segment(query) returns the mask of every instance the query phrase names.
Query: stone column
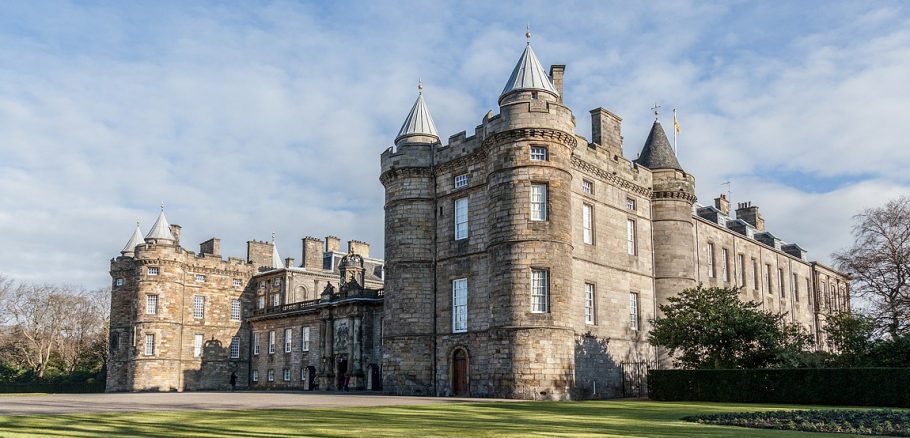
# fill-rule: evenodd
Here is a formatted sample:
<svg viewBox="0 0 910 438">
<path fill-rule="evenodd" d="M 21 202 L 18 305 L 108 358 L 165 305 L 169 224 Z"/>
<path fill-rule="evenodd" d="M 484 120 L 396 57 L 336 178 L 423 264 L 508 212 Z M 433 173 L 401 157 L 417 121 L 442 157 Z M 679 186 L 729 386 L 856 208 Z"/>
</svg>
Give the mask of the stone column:
<svg viewBox="0 0 910 438">
<path fill-rule="evenodd" d="M 332 387 L 334 372 L 334 326 L 332 318 L 326 318 L 321 321 L 320 331 L 322 335 L 323 351 L 320 376 L 320 390 L 327 390 Z"/>
<path fill-rule="evenodd" d="M 362 316 L 357 314 L 352 320 L 352 335 L 353 339 L 352 348 L 353 352 L 352 359 L 352 375 L 351 386 L 357 389 L 363 389 L 364 381 L 364 375 L 362 361 L 363 342 L 362 329 Z"/>
</svg>

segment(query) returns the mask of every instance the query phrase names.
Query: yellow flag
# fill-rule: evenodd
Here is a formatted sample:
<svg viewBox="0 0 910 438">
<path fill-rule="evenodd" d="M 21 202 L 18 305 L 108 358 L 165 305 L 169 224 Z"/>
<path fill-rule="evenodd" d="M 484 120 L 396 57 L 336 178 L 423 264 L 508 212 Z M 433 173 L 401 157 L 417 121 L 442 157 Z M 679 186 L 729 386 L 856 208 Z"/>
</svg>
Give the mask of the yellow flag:
<svg viewBox="0 0 910 438">
<path fill-rule="evenodd" d="M 676 111 L 674 109 L 674 128 L 677 134 L 678 134 L 681 132 L 681 128 L 678 120 Z"/>
</svg>

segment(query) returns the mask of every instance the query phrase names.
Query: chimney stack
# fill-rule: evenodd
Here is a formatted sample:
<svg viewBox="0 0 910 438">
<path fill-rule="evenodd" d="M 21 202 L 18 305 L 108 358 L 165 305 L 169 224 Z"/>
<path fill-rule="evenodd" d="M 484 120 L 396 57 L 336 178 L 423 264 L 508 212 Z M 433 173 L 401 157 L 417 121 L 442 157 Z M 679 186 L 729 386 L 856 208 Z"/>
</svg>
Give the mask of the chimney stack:
<svg viewBox="0 0 910 438">
<path fill-rule="evenodd" d="M 736 214 L 737 219 L 743 220 L 753 226 L 758 232 L 765 232 L 764 221 L 757 206 L 752 206 L 751 202 L 738 203 Z"/>
<path fill-rule="evenodd" d="M 601 107 L 590 111 L 592 123 L 592 143 L 598 144 L 604 147 L 608 148 L 621 155 L 622 149 L 621 121 L 620 117 Z"/>
<path fill-rule="evenodd" d="M 324 244 L 323 240 L 313 237 L 308 236 L 303 239 L 302 267 L 311 271 L 321 271 L 323 268 L 323 256 Z"/>
<path fill-rule="evenodd" d="M 170 230 L 175 239 L 175 243 L 179 248 L 180 244 L 180 233 L 182 228 L 180 225 L 174 224 L 170 226 Z"/>
<path fill-rule="evenodd" d="M 549 74 L 552 80 L 553 84 L 556 89 L 559 96 L 557 100 L 560 104 L 564 104 L 563 93 L 563 82 L 565 67 L 565 65 L 551 65 Z"/>
<path fill-rule="evenodd" d="M 730 206 L 729 200 L 727 199 L 726 194 L 720 194 L 719 197 L 714 199 L 715 207 L 716 208 L 721 211 L 724 215 L 729 216 Z"/>
<path fill-rule="evenodd" d="M 340 252 L 340 246 L 341 242 L 339 237 L 334 236 L 326 236 L 325 241 L 325 252 Z"/>
<path fill-rule="evenodd" d="M 200 252 L 201 254 L 217 256 L 221 256 L 220 249 L 220 239 L 214 237 L 200 244 Z"/>
<path fill-rule="evenodd" d="M 285 260 L 285 266 L 289 268 L 294 267 L 295 259 L 292 257 L 287 257 Z"/>
<path fill-rule="evenodd" d="M 349 252 L 359 255 L 365 258 L 369 258 L 369 246 L 366 242 L 355 240 L 350 240 L 348 243 Z"/>
</svg>

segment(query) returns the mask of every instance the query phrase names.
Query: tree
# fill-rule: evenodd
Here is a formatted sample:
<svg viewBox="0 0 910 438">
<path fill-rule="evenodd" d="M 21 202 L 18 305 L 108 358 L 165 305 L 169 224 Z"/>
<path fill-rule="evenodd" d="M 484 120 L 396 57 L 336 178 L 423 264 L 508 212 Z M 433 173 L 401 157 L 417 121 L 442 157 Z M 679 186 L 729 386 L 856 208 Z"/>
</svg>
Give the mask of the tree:
<svg viewBox="0 0 910 438">
<path fill-rule="evenodd" d="M 867 299 L 871 306 L 869 311 L 879 330 L 895 338 L 910 329 L 910 198 L 904 196 L 889 202 L 881 207 L 868 209 L 855 217 L 855 224 L 853 228 L 854 242 L 850 248 L 834 254 L 835 261 L 839 269 L 853 274 L 853 290 L 856 295 Z"/>
<path fill-rule="evenodd" d="M 33 370 L 38 379 L 43 378 L 52 354 L 60 339 L 65 319 L 71 310 L 72 298 L 57 287 L 20 284 L 6 300 L 6 307 L 12 326 L 12 345 L 18 360 Z"/>
<path fill-rule="evenodd" d="M 674 356 L 676 365 L 685 368 L 759 368 L 784 364 L 792 366 L 791 362 L 811 344 L 811 338 L 796 324 L 785 323 L 783 315 L 773 314 L 759 310 L 760 304 L 742 301 L 739 296 L 739 289 L 707 288 L 700 285 L 693 289 L 686 289 L 676 296 L 668 298 L 668 303 L 661 305 L 660 309 L 664 316 L 655 320 L 648 339 L 652 344 L 665 348 Z"/>
<path fill-rule="evenodd" d="M 825 329 L 828 344 L 832 352 L 836 354 L 833 358 L 834 365 L 845 366 L 861 366 L 868 365 L 869 356 L 874 346 L 873 336 L 875 328 L 875 323 L 873 319 L 856 313 L 841 312 L 828 316 Z"/>
</svg>

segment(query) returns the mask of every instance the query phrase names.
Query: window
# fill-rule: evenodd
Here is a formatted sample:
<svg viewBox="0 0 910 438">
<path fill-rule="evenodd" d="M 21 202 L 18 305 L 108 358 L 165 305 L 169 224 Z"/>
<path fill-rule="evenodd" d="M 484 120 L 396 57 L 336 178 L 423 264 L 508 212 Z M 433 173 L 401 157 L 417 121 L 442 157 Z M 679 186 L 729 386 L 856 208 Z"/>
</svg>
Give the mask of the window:
<svg viewBox="0 0 910 438">
<path fill-rule="evenodd" d="M 233 279 L 232 283 L 233 287 L 238 288 L 242 287 L 242 280 L 240 279 Z"/>
<path fill-rule="evenodd" d="M 798 277 L 796 273 L 793 273 L 792 275 L 791 292 L 793 295 L 796 302 L 799 302 L 799 296 Z"/>
<path fill-rule="evenodd" d="M 785 298 L 784 276 L 784 270 L 779 268 L 778 271 L 778 284 L 781 298 Z"/>
<path fill-rule="evenodd" d="M 291 374 L 290 369 L 286 368 L 284 369 L 283 370 L 283 380 L 286 381 L 290 381 L 291 379 Z"/>
<path fill-rule="evenodd" d="M 268 353 L 272 355 L 275 351 L 275 331 L 269 331 L 268 336 Z"/>
<path fill-rule="evenodd" d="M 728 249 L 726 248 L 722 248 L 722 274 L 725 282 L 729 282 L 730 280 L 729 264 Z"/>
<path fill-rule="evenodd" d="M 548 158 L 548 151 L 546 147 L 538 146 L 532 146 L 530 150 L 530 159 L 533 161 L 546 161 Z"/>
<path fill-rule="evenodd" d="M 639 293 L 631 292 L 629 297 L 630 323 L 630 328 L 633 330 L 639 330 Z"/>
<path fill-rule="evenodd" d="M 468 180 L 468 175 L 466 174 L 462 174 L 454 177 L 454 188 L 462 188 L 467 186 Z"/>
<path fill-rule="evenodd" d="M 206 277 L 205 276 L 205 275 L 200 274 L 196 274 L 195 277 L 195 281 L 198 282 L 205 282 Z"/>
<path fill-rule="evenodd" d="M 195 334 L 194 337 L 193 353 L 193 357 L 198 358 L 202 356 L 203 346 L 203 334 Z"/>
<path fill-rule="evenodd" d="M 146 334 L 145 341 L 145 346 L 144 355 L 151 356 L 155 355 L 155 334 Z"/>
<path fill-rule="evenodd" d="M 708 276 L 712 278 L 716 278 L 715 264 L 714 247 L 714 243 L 708 243 L 707 248 Z"/>
<path fill-rule="evenodd" d="M 280 294 L 272 294 L 271 297 L 271 306 L 274 307 L 280 306 Z"/>
<path fill-rule="evenodd" d="M 813 294 L 811 288 L 810 278 L 806 277 L 806 290 L 808 298 L 809 305 L 812 306 L 813 304 Z"/>
<path fill-rule="evenodd" d="M 146 315 L 153 315 L 157 314 L 158 302 L 158 295 L 146 295 Z"/>
<path fill-rule="evenodd" d="M 632 210 L 636 210 L 636 203 L 635 199 L 631 198 L 627 198 L 626 201 L 626 203 L 627 209 Z"/>
<path fill-rule="evenodd" d="M 301 327 L 301 351 L 306 352 L 310 350 L 310 327 Z"/>
<path fill-rule="evenodd" d="M 636 222 L 632 219 L 627 219 L 627 253 L 630 255 L 636 255 Z"/>
<path fill-rule="evenodd" d="M 772 272 L 770 264 L 766 264 L 766 273 L 765 278 L 767 285 L 768 289 L 768 293 L 771 294 L 773 293 L 772 276 Z"/>
<path fill-rule="evenodd" d="M 194 295 L 193 312 L 193 319 L 202 319 L 204 316 L 204 309 L 205 297 L 200 295 Z"/>
<path fill-rule="evenodd" d="M 587 204 L 583 204 L 583 240 L 585 244 L 594 244 L 593 223 L 593 206 Z"/>
<path fill-rule="evenodd" d="M 267 381 L 269 382 L 273 382 L 275 377 L 274 370 L 270 369 L 267 372 Z"/>
<path fill-rule="evenodd" d="M 116 279 L 115 280 L 115 286 L 119 287 L 124 285 L 124 279 L 122 278 L 118 278 Z"/>
<path fill-rule="evenodd" d="M 759 290 L 759 273 L 757 260 L 754 258 L 752 258 L 752 262 L 753 282 L 753 289 L 758 290 Z"/>
<path fill-rule="evenodd" d="M 583 179 L 582 182 L 582 189 L 583 193 L 591 195 L 595 194 L 594 193 L 594 184 L 593 182 L 589 180 Z"/>
<path fill-rule="evenodd" d="M 238 359 L 240 356 L 240 336 L 235 336 L 231 338 L 230 349 L 230 358 L 234 359 Z"/>
<path fill-rule="evenodd" d="M 253 333 L 252 335 L 253 347 L 253 354 L 255 355 L 259 355 L 260 353 L 260 334 L 258 333 Z"/>
<path fill-rule="evenodd" d="M 467 295 L 468 291 L 466 278 L 452 280 L 453 323 L 453 333 L 467 332 Z"/>
<path fill-rule="evenodd" d="M 231 320 L 237 321 L 241 320 L 241 301 L 237 299 L 231 299 Z"/>
<path fill-rule="evenodd" d="M 532 300 L 531 307 L 532 313 L 544 313 L 548 312 L 548 271 L 541 269 L 532 269 L 531 300 Z"/>
<path fill-rule="evenodd" d="M 595 324 L 595 288 L 594 284 L 586 283 L 585 282 L 584 311 L 585 324 Z"/>
<path fill-rule="evenodd" d="M 306 375 L 307 371 L 306 367 L 302 367 L 300 370 L 300 381 L 305 382 L 306 382 Z"/>
<path fill-rule="evenodd" d="M 454 205 L 455 231 L 454 229 L 455 240 L 467 239 L 468 235 L 468 197 L 454 200 Z"/>
<path fill-rule="evenodd" d="M 263 289 L 265 286 L 265 281 L 259 281 L 258 286 L 258 288 Z"/>
<path fill-rule="evenodd" d="M 289 353 L 287 352 L 291 352 L 292 346 L 292 329 L 288 328 L 284 330 L 284 352 Z"/>
<path fill-rule="evenodd" d="M 740 282 L 742 283 L 739 285 L 745 288 L 746 284 L 746 282 L 745 258 L 743 254 L 740 254 L 739 257 Z"/>
<path fill-rule="evenodd" d="M 547 184 L 531 184 L 531 220 L 538 221 L 543 221 L 547 220 Z"/>
<path fill-rule="evenodd" d="M 265 306 L 265 296 L 263 295 L 261 295 L 257 297 L 257 308 L 259 309 L 263 309 Z"/>
<path fill-rule="evenodd" d="M 159 275 L 159 267 L 148 267 L 147 271 L 147 275 L 150 276 L 155 276 Z"/>
<path fill-rule="evenodd" d="M 258 370 L 253 370 L 252 373 L 252 381 L 254 382 L 258 382 L 259 380 L 259 374 Z"/>
</svg>

